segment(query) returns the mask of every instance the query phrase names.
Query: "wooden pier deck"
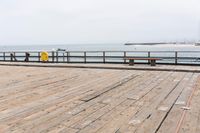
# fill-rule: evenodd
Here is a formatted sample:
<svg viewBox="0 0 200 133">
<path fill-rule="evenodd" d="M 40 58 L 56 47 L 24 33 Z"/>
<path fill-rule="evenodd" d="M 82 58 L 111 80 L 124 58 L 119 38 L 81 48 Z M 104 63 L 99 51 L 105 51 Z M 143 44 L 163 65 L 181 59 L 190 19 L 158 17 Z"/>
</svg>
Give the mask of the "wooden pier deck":
<svg viewBox="0 0 200 133">
<path fill-rule="evenodd" d="M 37 67 L 9 66 L 0 66 L 0 74 L 1 78 L 0 83 L 0 132 L 3 133 L 11 132 L 16 133 L 21 133 L 25 132 L 30 133 L 48 132 L 53 133 L 129 133 L 200 133 L 200 73 L 190 72 L 161 71 L 123 70 L 74 68 L 59 68 Z"/>
</svg>

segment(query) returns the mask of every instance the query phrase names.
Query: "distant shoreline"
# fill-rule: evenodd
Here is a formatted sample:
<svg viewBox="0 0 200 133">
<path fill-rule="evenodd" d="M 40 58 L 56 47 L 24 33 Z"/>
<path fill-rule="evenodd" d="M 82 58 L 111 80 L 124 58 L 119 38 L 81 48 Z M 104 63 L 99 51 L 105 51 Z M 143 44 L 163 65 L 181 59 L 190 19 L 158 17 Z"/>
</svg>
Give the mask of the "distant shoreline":
<svg viewBox="0 0 200 133">
<path fill-rule="evenodd" d="M 160 43 L 126 43 L 123 45 L 161 45 L 165 44 L 174 45 L 193 45 L 197 43 L 166 43 L 162 42 Z"/>
<path fill-rule="evenodd" d="M 126 43 L 123 45 L 153 45 L 164 44 L 168 44 L 166 43 Z"/>
</svg>

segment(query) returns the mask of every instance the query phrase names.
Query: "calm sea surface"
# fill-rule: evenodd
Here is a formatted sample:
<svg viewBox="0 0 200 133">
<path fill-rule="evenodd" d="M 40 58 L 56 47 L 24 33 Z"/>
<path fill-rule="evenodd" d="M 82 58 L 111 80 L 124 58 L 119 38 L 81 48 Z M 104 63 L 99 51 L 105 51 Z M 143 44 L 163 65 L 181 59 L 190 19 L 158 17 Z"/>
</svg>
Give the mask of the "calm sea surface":
<svg viewBox="0 0 200 133">
<path fill-rule="evenodd" d="M 57 48 L 65 49 L 68 51 L 200 51 L 200 46 L 191 45 L 178 45 L 172 44 L 154 45 L 133 45 L 115 44 L 76 44 L 70 45 L 70 44 L 68 45 L 37 45 L 15 46 L 0 46 L 0 51 L 44 51 L 49 51 L 59 49 Z"/>
</svg>

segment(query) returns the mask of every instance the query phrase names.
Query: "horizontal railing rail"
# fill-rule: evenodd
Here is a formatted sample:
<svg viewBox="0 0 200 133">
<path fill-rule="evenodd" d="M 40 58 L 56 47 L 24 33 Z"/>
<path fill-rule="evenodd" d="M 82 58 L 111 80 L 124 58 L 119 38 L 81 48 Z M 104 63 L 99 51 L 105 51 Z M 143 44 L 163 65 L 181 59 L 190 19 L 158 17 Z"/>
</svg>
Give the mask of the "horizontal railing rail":
<svg viewBox="0 0 200 133">
<path fill-rule="evenodd" d="M 144 57 L 142 58 L 149 57 L 153 57 L 162 58 L 162 60 L 157 61 L 157 63 L 162 64 L 174 64 L 176 65 L 181 64 L 196 65 L 200 65 L 200 51 L 47 51 L 49 55 L 49 59 L 48 62 L 55 63 L 107 63 L 128 63 L 128 60 L 124 58 L 135 57 Z M 41 51 L 3 51 L 1 52 L 0 53 L 0 61 L 4 61 L 9 62 L 9 61 L 14 62 L 41 62 Z M 136 63 L 148 63 L 148 61 L 136 61 Z"/>
</svg>

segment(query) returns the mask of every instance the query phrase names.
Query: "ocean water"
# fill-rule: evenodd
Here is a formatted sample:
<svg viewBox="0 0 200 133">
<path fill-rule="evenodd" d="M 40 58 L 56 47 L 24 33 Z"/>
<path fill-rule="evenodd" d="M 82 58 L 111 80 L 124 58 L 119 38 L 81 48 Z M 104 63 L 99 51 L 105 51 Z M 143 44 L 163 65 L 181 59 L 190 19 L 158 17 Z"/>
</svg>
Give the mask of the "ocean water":
<svg viewBox="0 0 200 133">
<path fill-rule="evenodd" d="M 57 48 L 65 49 L 68 51 L 200 51 L 200 46 L 196 46 L 191 44 L 186 44 L 182 45 L 178 44 L 171 44 L 153 45 L 133 45 L 115 44 L 67 44 L 65 45 L 17 45 L 9 46 L 11 45 L 5 46 L 1 46 L 0 44 L 0 52 L 5 51 L 49 51 L 59 49 Z"/>
</svg>

